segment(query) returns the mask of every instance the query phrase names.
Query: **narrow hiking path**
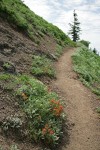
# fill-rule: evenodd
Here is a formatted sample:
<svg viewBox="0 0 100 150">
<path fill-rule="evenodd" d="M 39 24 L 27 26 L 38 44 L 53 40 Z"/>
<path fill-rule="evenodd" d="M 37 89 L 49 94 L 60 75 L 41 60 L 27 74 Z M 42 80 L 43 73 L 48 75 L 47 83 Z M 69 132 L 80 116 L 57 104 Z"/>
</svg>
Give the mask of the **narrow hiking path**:
<svg viewBox="0 0 100 150">
<path fill-rule="evenodd" d="M 95 95 L 88 89 L 77 79 L 77 75 L 76 74 L 73 70 L 72 68 L 72 64 L 71 57 L 74 52 L 74 49 L 69 49 L 68 51 L 64 53 L 62 57 L 58 61 L 56 70 L 57 72 L 57 80 L 52 83 L 52 86 L 60 91 L 60 95 L 64 97 L 65 103 L 65 112 L 67 113 L 68 119 L 73 125 L 72 129 L 68 131 L 70 135 L 69 144 L 65 144 L 67 145 L 62 147 L 63 150 L 100 150 L 100 120 L 97 113 L 93 110 L 93 100 L 94 102 L 97 98 L 96 95 Z"/>
</svg>

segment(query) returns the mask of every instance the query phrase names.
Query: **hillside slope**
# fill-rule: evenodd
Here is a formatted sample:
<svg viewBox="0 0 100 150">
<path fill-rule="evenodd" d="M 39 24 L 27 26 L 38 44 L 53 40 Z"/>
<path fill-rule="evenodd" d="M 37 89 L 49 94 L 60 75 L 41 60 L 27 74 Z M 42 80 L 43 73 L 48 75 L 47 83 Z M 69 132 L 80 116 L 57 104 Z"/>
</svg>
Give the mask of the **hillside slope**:
<svg viewBox="0 0 100 150">
<path fill-rule="evenodd" d="M 72 58 L 73 58 L 74 69 L 78 74 L 79 77 L 82 82 L 88 87 L 96 94 L 100 96 L 100 56 L 93 52 L 86 46 L 81 43 L 80 42 L 80 46 L 78 50 L 73 56 Z"/>
<path fill-rule="evenodd" d="M 65 47 L 69 48 L 75 45 L 68 36 L 63 33 L 60 29 L 54 26 L 35 14 L 26 6 L 19 0 L 1 0 L 0 3 L 0 150 L 3 146 L 3 150 L 12 150 L 16 149 L 33 150 L 39 149 L 41 141 L 47 146 L 52 147 L 59 143 L 59 142 L 62 137 L 62 133 L 64 121 L 63 107 L 56 93 L 54 93 L 46 86 L 43 83 L 36 79 L 36 77 L 48 85 L 51 78 L 55 78 L 55 74 L 54 63 L 59 57 L 63 52 L 63 48 Z M 35 143 L 39 143 L 38 147 Z M 47 129 L 46 134 L 44 133 Z M 16 144 L 18 147 L 17 149 Z"/>
<path fill-rule="evenodd" d="M 11 23 L 13 27 L 16 27 L 16 25 L 19 29 L 21 31 L 32 39 L 35 43 L 39 43 L 40 42 L 39 38 L 44 37 L 46 35 L 52 36 L 56 40 L 58 44 L 65 45 L 63 44 L 68 44 L 70 45 L 72 43 L 68 36 L 64 33 L 57 27 L 49 23 L 42 18 L 37 15 L 30 10 L 29 9 L 28 7 L 21 2 L 21 0 L 14 0 L 16 1 L 10 0 L 1 0 L 0 5 L 0 16 L 2 16 L 6 19 Z"/>
<path fill-rule="evenodd" d="M 55 56 L 53 57 L 59 56 L 60 53 L 62 53 L 62 47 L 65 46 L 73 46 L 74 44 L 67 35 L 64 34 L 60 29 L 55 26 L 54 26 L 35 14 L 26 6 L 19 0 L 14 1 L 12 0 L 1 0 L 0 3 L 0 36 L 0 41 L 1 41 L 0 45 L 1 51 L 0 49 L 1 57 L 1 61 L 4 60 L 9 61 L 9 60 L 16 66 L 19 71 L 25 72 L 25 70 L 29 69 L 31 64 L 32 64 L 32 54 L 37 53 L 45 53 L 51 57 Z"/>
<path fill-rule="evenodd" d="M 100 96 L 100 88 L 98 85 L 100 72 L 99 71 L 100 58 L 87 50 L 83 50 L 84 53 L 78 53 L 72 57 L 76 60 L 75 72 L 77 70 L 78 76 L 72 69 L 71 57 L 73 53 L 73 49 L 68 49 L 77 45 L 71 41 L 70 38 L 57 27 L 49 23 L 42 18 L 38 16 L 33 12 L 19 0 L 1 0 L 0 3 L 0 150 L 42 150 L 46 149 L 51 150 L 66 150 L 65 144 L 70 150 L 89 149 L 91 145 L 91 150 L 99 150 L 100 145 L 99 140 L 100 135 L 98 131 L 100 130 L 98 115 L 94 110 L 94 104 L 96 108 L 99 102 L 97 97 L 84 87 L 77 77 L 83 77 L 85 83 Z M 70 122 L 68 127 L 68 122 L 66 122 L 66 117 L 65 112 L 68 113 L 68 118 Z M 65 50 L 67 52 L 57 61 L 60 56 Z M 90 61 L 94 64 L 94 69 L 89 68 L 91 67 Z M 73 126 L 72 130 L 69 131 L 70 139 L 68 133 L 68 128 L 71 128 Z M 86 58 L 90 58 L 89 62 Z M 66 100 L 62 101 L 62 97 Z M 61 147 L 57 145 L 61 143 Z M 52 84 L 51 79 L 54 79 Z M 55 92 L 54 91 L 58 92 L 58 96 Z M 71 141 L 71 143 L 67 142 Z"/>
</svg>

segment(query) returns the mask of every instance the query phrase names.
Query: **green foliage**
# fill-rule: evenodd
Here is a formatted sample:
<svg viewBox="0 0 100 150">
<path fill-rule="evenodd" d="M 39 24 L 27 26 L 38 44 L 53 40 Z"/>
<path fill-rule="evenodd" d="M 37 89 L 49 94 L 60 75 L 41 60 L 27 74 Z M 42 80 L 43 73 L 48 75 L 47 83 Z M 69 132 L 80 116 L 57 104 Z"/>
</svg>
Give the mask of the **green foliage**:
<svg viewBox="0 0 100 150">
<path fill-rule="evenodd" d="M 17 146 L 18 145 L 11 145 L 11 148 L 8 150 L 19 150 Z M 2 146 L 0 144 L 0 150 L 4 150 Z"/>
<path fill-rule="evenodd" d="M 100 107 L 98 107 L 97 110 L 98 113 L 100 113 Z"/>
<path fill-rule="evenodd" d="M 2 124 L 2 127 L 4 131 L 7 131 L 11 129 L 18 130 L 20 127 L 21 129 L 22 123 L 21 119 L 16 116 L 11 116 L 13 115 L 9 116 L 6 118 L 5 119 Z"/>
<path fill-rule="evenodd" d="M 79 34 L 80 36 L 80 30 L 81 32 L 80 27 L 80 22 L 78 21 L 77 14 L 75 11 L 75 9 L 73 14 L 74 18 L 73 24 L 69 23 L 71 24 L 69 24 L 71 28 L 69 32 L 70 36 L 71 35 L 74 42 L 78 41 L 80 39 Z"/>
<path fill-rule="evenodd" d="M 81 40 L 80 42 L 85 45 L 85 46 L 89 48 L 90 41 L 89 43 L 89 41 Z"/>
<path fill-rule="evenodd" d="M 74 69 L 79 75 L 82 82 L 87 86 L 95 93 L 98 95 L 100 95 L 100 56 L 95 54 L 90 50 L 86 47 L 82 45 L 82 47 L 80 47 L 78 51 L 72 56 L 74 65 Z"/>
<path fill-rule="evenodd" d="M 29 76 L 25 75 L 20 75 L 16 76 L 12 75 L 11 77 L 12 78 L 8 81 L 12 83 L 14 80 L 14 87 L 11 89 L 13 89 L 15 94 L 19 100 L 19 102 L 18 100 L 20 106 L 26 115 L 27 117 L 27 123 L 26 121 L 27 126 L 27 130 L 30 137 L 36 142 L 43 141 L 43 143 L 44 143 L 49 146 L 54 146 L 58 144 L 61 138 L 63 133 L 62 130 L 64 122 L 64 116 L 62 102 L 60 102 L 57 94 L 52 92 L 51 92 L 50 88 L 46 87 L 43 83 Z M 2 125 L 3 130 L 6 131 L 11 129 L 18 130 L 22 127 L 22 122 L 19 117 L 14 116 L 10 116 L 12 117 L 7 117 L 4 121 Z M 6 81 L 1 79 L 1 81 Z M 4 76 L 4 75 L 5 74 L 1 75 Z M 13 77 L 13 80 L 10 80 L 12 79 Z"/>
<path fill-rule="evenodd" d="M 0 74 L 0 80 L 9 80 L 11 78 L 10 74 Z"/>
<path fill-rule="evenodd" d="M 10 149 L 11 150 L 18 150 L 20 149 L 16 146 L 18 145 L 12 145 Z"/>
<path fill-rule="evenodd" d="M 58 97 L 55 93 L 49 92 L 48 93 L 48 88 L 41 82 L 35 79 L 31 78 L 29 78 L 25 76 L 26 77 L 21 77 L 19 81 L 21 83 L 22 81 L 22 86 L 18 89 L 17 94 L 21 96 L 23 103 L 23 108 L 29 119 L 28 120 L 29 131 L 31 138 L 35 140 L 37 142 L 41 140 L 42 140 L 49 145 L 55 145 L 58 143 L 60 136 L 61 138 L 62 132 L 63 114 L 63 109 L 62 104 L 58 101 Z"/>
<path fill-rule="evenodd" d="M 16 84 L 15 81 L 15 76 L 14 76 L 11 74 L 6 73 L 5 75 L 5 73 L 1 73 L 0 76 L 0 84 L 2 88 L 10 92 L 12 92 L 12 91 L 14 88 Z"/>
<path fill-rule="evenodd" d="M 55 55 L 56 57 L 60 57 L 63 52 L 63 48 L 59 45 L 58 44 L 56 50 Z"/>
<path fill-rule="evenodd" d="M 8 68 L 10 67 L 10 64 L 9 63 L 5 63 L 4 62 L 3 67 Z"/>
<path fill-rule="evenodd" d="M 0 150 L 3 150 L 2 146 L 0 144 Z"/>
<path fill-rule="evenodd" d="M 66 34 L 62 32 L 59 28 L 55 26 L 50 23 L 49 23 L 42 18 L 37 15 L 33 12 L 24 4 L 23 4 L 21 0 L 4 0 L 0 1 L 0 16 L 5 17 L 12 25 L 16 26 L 26 34 L 35 42 L 38 40 L 36 35 L 38 34 L 38 36 L 44 36 L 45 34 L 49 34 L 55 38 L 57 42 L 61 44 L 62 46 L 66 44 L 71 46 L 75 45 L 74 44 Z M 35 41 L 34 40 L 35 38 Z"/>
<path fill-rule="evenodd" d="M 93 50 L 93 51 L 96 55 L 97 53 L 97 51 L 95 47 Z"/>
<path fill-rule="evenodd" d="M 33 61 L 32 73 L 37 76 L 44 76 L 42 75 L 46 76 L 46 75 L 50 77 L 55 77 L 55 72 L 53 68 L 53 64 L 51 60 L 45 56 L 34 56 Z"/>
</svg>

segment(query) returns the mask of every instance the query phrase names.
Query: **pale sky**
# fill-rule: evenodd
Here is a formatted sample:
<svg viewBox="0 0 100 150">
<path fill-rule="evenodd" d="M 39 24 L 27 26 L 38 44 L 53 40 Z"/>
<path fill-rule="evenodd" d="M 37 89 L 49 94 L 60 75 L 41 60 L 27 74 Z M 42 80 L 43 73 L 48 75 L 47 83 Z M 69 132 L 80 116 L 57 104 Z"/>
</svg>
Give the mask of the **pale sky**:
<svg viewBox="0 0 100 150">
<path fill-rule="evenodd" d="M 38 15 L 42 17 L 49 22 L 52 23 L 57 26 L 67 34 L 71 26 L 67 25 L 73 21 L 73 10 L 75 9 L 78 16 L 78 19 L 81 24 L 80 26 L 82 30 L 80 37 L 82 39 L 90 41 L 91 43 L 90 47 L 95 48 L 96 48 L 99 53 L 100 53 L 100 0 L 24 0 L 24 3 L 33 11 Z"/>
</svg>

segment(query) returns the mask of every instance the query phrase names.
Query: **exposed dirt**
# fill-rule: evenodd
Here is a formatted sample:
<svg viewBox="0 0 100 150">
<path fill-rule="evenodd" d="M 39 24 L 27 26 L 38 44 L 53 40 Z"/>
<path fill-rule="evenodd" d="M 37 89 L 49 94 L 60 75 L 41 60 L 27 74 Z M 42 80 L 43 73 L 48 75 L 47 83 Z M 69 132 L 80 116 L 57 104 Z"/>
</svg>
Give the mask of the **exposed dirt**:
<svg viewBox="0 0 100 150">
<path fill-rule="evenodd" d="M 59 60 L 57 64 L 57 79 L 56 81 L 52 83 L 52 87 L 59 90 L 57 90 L 61 97 L 62 96 L 64 98 L 65 106 L 65 111 L 68 117 L 68 119 L 73 127 L 69 131 L 70 138 L 69 140 L 69 144 L 64 144 L 63 148 L 61 149 L 66 150 L 100 150 L 100 119 L 98 115 L 95 111 L 96 104 L 99 103 L 97 96 L 95 95 L 81 83 L 78 79 L 77 75 L 73 70 L 72 65 L 71 56 L 74 52 L 74 49 L 70 49 L 65 53 L 63 55 Z"/>
<path fill-rule="evenodd" d="M 49 56 L 50 58 L 53 55 L 57 47 L 57 43 L 55 39 L 52 36 L 48 35 L 44 35 L 44 37 L 38 37 L 39 39 L 39 43 L 37 44 L 30 40 L 25 34 L 21 32 L 16 28 L 12 28 L 12 26 L 5 20 L 0 17 L 0 71 L 3 71 L 2 64 L 6 62 L 10 63 L 15 67 L 17 72 L 21 73 L 25 73 L 29 74 L 31 70 L 32 65 L 33 55 L 37 54 L 41 55 L 43 53 Z"/>
</svg>

